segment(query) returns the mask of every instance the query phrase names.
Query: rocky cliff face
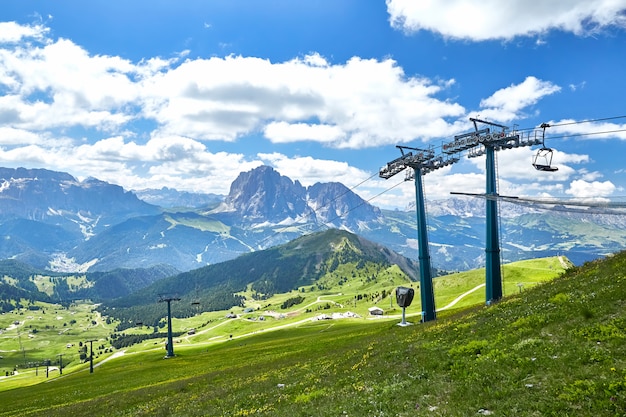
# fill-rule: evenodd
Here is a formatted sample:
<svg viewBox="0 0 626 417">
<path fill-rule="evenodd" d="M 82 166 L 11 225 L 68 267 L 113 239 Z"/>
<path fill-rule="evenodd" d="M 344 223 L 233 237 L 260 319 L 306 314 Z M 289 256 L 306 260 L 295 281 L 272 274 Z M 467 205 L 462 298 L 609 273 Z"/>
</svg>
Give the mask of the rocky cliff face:
<svg viewBox="0 0 626 417">
<path fill-rule="evenodd" d="M 333 183 L 317 183 L 307 188 L 307 201 L 309 205 L 315 212 L 319 220 L 327 224 L 331 224 L 335 227 L 342 227 L 350 229 L 356 232 L 362 228 L 365 223 L 374 222 L 380 219 L 381 215 L 380 209 L 371 205 L 364 200 L 341 183 L 331 182 Z"/>
<path fill-rule="evenodd" d="M 379 209 L 369 204 L 342 184 L 338 183 L 317 183 L 307 188 L 303 187 L 298 181 L 293 181 L 267 166 L 263 166 L 240 174 L 232 184 L 226 203 L 230 209 L 239 214 L 245 223 L 259 223 L 268 222 L 277 224 L 311 222 L 323 223 L 329 226 L 357 231 L 365 222 L 374 221 L 380 217 L 381 213 Z"/>
<path fill-rule="evenodd" d="M 154 213 L 158 212 L 157 208 L 138 199 L 133 193 L 124 191 L 122 187 L 91 178 L 81 182 L 69 174 L 40 169 L 8 168 L 0 168 L 0 218 L 20 218 L 39 221 L 58 223 L 60 217 L 71 217 L 81 223 L 95 222 L 99 218 L 112 218 L 117 219 L 136 215 Z"/>
<path fill-rule="evenodd" d="M 43 169 L 0 168 L 0 251 L 0 258 L 17 258 L 43 268 L 55 254 L 62 253 L 87 241 L 112 225 L 133 217 L 160 213 L 159 209 L 138 199 L 133 193 L 124 191 L 122 187 L 91 178 L 81 181 L 66 173 L 56 172 Z"/>
<path fill-rule="evenodd" d="M 281 175 L 271 167 L 262 166 L 253 170 L 241 173 L 231 185 L 229 194 L 226 199 L 226 204 L 236 211 L 244 223 L 260 223 L 267 222 L 278 223 L 286 221 L 310 221 L 316 217 L 306 203 L 306 190 L 298 181 L 294 182 L 287 177 Z"/>
</svg>

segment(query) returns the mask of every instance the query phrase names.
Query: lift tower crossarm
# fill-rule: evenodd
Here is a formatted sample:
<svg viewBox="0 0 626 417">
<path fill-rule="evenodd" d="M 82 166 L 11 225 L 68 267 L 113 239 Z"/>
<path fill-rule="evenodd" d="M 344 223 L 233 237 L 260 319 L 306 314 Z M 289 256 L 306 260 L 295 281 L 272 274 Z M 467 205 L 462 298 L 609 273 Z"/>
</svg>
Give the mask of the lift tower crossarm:
<svg viewBox="0 0 626 417">
<path fill-rule="evenodd" d="M 477 123 L 480 123 L 496 127 L 498 127 L 504 130 L 507 130 L 508 128 L 507 126 L 483 120 L 476 118 L 470 118 L 470 121 L 473 122 L 476 131 L 478 131 Z"/>
<path fill-rule="evenodd" d="M 396 147 L 400 150 L 402 156 L 389 162 L 379 170 L 379 175 L 381 178 L 388 179 L 401 172 L 408 167 L 414 168 L 423 164 L 435 156 L 434 152 L 430 149 L 423 149 L 397 145 Z"/>
</svg>

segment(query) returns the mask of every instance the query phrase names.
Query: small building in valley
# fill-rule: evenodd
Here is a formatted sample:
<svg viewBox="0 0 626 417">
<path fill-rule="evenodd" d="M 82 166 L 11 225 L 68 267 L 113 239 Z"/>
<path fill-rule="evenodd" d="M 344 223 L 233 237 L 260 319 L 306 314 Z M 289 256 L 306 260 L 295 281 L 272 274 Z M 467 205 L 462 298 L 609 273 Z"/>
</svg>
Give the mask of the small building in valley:
<svg viewBox="0 0 626 417">
<path fill-rule="evenodd" d="M 384 314 L 384 310 L 382 308 L 375 306 L 368 308 L 369 314 L 375 316 L 381 316 Z"/>
</svg>

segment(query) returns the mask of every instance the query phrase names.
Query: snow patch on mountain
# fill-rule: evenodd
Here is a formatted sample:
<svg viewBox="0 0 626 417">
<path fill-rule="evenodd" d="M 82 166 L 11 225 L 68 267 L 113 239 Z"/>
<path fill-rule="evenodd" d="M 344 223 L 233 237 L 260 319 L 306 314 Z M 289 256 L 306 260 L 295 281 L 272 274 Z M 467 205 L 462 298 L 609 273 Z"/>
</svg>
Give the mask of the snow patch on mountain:
<svg viewBox="0 0 626 417">
<path fill-rule="evenodd" d="M 90 267 L 94 265 L 98 262 L 98 258 L 96 258 L 84 263 L 77 263 L 74 257 L 70 258 L 64 253 L 58 253 L 54 254 L 49 262 L 49 267 L 48 269 L 54 272 L 84 273 L 88 271 Z"/>
</svg>

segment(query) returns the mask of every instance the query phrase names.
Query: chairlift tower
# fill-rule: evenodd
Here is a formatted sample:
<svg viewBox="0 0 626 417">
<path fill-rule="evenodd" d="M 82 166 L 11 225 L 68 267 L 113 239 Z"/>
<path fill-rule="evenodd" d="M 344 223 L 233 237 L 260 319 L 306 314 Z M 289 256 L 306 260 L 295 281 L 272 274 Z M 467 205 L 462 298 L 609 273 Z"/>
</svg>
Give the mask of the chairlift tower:
<svg viewBox="0 0 626 417">
<path fill-rule="evenodd" d="M 397 146 L 402 156 L 386 164 L 378 173 L 381 178 L 388 179 L 407 168 L 412 168 L 412 172 L 408 172 L 405 180 L 414 179 L 415 184 L 418 245 L 418 255 L 420 278 L 420 290 L 422 310 L 422 322 L 436 320 L 436 313 L 432 280 L 432 272 L 430 259 L 423 186 L 423 174 L 455 162 L 453 158 L 436 157 L 432 149 L 423 149 Z"/>
<path fill-rule="evenodd" d="M 474 147 L 474 153 L 484 153 L 486 158 L 486 245 L 485 249 L 486 259 L 486 303 L 490 304 L 501 299 L 503 294 L 499 234 L 499 223 L 497 194 L 498 196 L 495 156 L 495 150 L 517 147 L 519 146 L 519 135 L 507 135 L 506 131 L 508 127 L 495 123 L 474 118 L 470 118 L 474 125 L 475 131 L 468 134 L 481 145 L 481 151 L 476 152 Z M 501 129 L 501 131 L 491 133 L 490 128 L 478 129 L 478 123 Z M 456 142 L 460 136 L 455 136 Z M 471 152 L 469 156 L 474 156 Z"/>
<path fill-rule="evenodd" d="M 486 303 L 489 304 L 502 298 L 503 293 L 502 288 L 501 257 L 500 252 L 499 231 L 498 202 L 496 198 L 487 198 L 486 203 Z M 486 146 L 486 197 L 498 195 L 495 165 L 495 151 L 494 146 Z"/>
<path fill-rule="evenodd" d="M 443 145 L 443 153 L 454 153 L 468 150 L 468 157 L 486 156 L 486 246 L 485 250 L 486 256 L 486 303 L 490 304 L 502 298 L 502 279 L 500 253 L 497 179 L 495 157 L 495 151 L 536 145 L 541 143 L 537 137 L 533 138 L 529 135 L 525 140 L 517 132 L 509 132 L 507 126 L 475 118 L 469 118 L 474 126 L 474 132 L 455 136 L 453 141 Z M 478 123 L 489 126 L 482 129 L 478 129 Z M 491 128 L 497 128 L 492 133 Z"/>
<path fill-rule="evenodd" d="M 63 354 L 57 354 L 57 355 L 59 358 L 59 374 L 62 375 L 63 362 L 62 361 Z"/>
<path fill-rule="evenodd" d="M 420 272 L 420 284 L 423 313 L 423 321 L 435 320 L 435 310 L 427 232 L 426 217 L 423 190 L 422 175 L 459 161 L 461 153 L 467 151 L 468 158 L 486 156 L 486 293 L 486 303 L 489 304 L 502 298 L 502 280 L 500 254 L 497 179 L 495 157 L 495 151 L 543 144 L 547 123 L 540 126 L 543 130 L 541 139 L 537 136 L 538 131 L 529 132 L 525 138 L 515 131 L 508 131 L 508 127 L 495 123 L 474 118 L 470 118 L 475 131 L 455 136 L 453 141 L 442 144 L 440 155 L 435 153 L 432 147 L 426 150 L 422 149 L 399 146 L 402 156 L 391 161 L 379 170 L 380 178 L 388 179 L 407 168 L 412 168 L 412 172 L 408 172 L 405 179 L 415 179 L 418 241 Z M 478 123 L 489 126 L 478 129 Z M 553 152 L 544 145 L 542 149 Z"/>
<path fill-rule="evenodd" d="M 168 297 L 160 296 L 158 302 L 167 302 L 167 318 L 168 322 L 167 345 L 167 353 L 165 357 L 166 359 L 174 357 L 173 341 L 172 332 L 171 306 L 171 301 L 178 301 L 181 299 L 177 297 Z"/>
</svg>

